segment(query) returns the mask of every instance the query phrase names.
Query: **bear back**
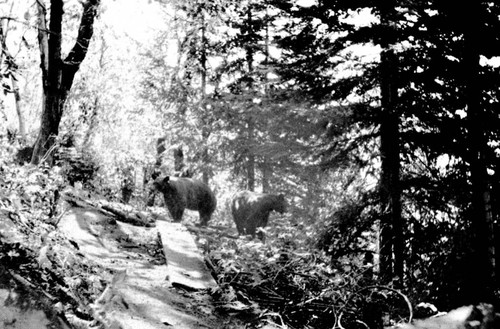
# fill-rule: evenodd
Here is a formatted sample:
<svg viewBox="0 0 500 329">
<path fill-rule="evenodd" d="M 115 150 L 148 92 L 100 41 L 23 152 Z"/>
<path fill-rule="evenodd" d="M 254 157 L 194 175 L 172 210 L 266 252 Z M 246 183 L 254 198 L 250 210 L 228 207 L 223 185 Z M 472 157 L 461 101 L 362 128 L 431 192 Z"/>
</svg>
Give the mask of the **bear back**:
<svg viewBox="0 0 500 329">
<path fill-rule="evenodd" d="M 283 214 L 286 210 L 286 204 L 284 195 L 280 194 L 274 194 L 258 193 L 250 191 L 241 191 L 234 196 L 231 207 L 233 219 L 240 234 L 249 234 L 254 235 L 257 227 L 264 227 L 267 225 L 270 212 L 275 211 Z"/>
<path fill-rule="evenodd" d="M 186 208 L 192 210 L 198 210 L 200 213 L 211 214 L 216 210 L 216 199 L 214 194 L 208 186 L 201 181 L 191 178 L 166 176 L 166 177 L 157 179 L 154 184 L 155 188 L 163 193 L 168 207 L 173 206 L 178 206 L 182 208 Z"/>
</svg>

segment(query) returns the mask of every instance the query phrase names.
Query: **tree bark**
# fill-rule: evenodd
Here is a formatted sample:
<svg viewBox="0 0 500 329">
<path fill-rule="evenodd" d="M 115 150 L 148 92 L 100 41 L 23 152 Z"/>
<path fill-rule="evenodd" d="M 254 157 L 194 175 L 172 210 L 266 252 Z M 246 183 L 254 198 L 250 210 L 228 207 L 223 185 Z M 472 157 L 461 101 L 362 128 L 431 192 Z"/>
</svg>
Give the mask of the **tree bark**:
<svg viewBox="0 0 500 329">
<path fill-rule="evenodd" d="M 248 151 L 247 160 L 247 185 L 247 189 L 251 191 L 255 191 L 255 157 L 253 153 L 253 149 Z"/>
<path fill-rule="evenodd" d="M 5 56 L 5 61 L 7 68 L 5 72 L 10 77 L 10 81 L 15 102 L 16 112 L 18 116 L 19 128 L 19 134 L 23 145 L 26 140 L 26 133 L 25 122 L 21 107 L 21 97 L 19 92 L 19 88 L 15 77 L 15 73 L 17 66 L 14 61 L 13 57 L 8 50 L 6 42 L 8 28 L 8 24 L 4 31 L 2 24 L 0 24 L 0 65 L 4 60 L 4 54 Z"/>
<path fill-rule="evenodd" d="M 76 41 L 68 56 L 63 61 L 61 53 L 61 39 L 63 11 L 63 0 L 51 0 L 50 13 L 50 23 L 49 30 L 47 30 L 47 11 L 42 1 L 37 1 L 38 13 L 38 37 L 40 52 L 43 88 L 41 124 L 38 137 L 35 143 L 32 159 L 32 164 L 37 164 L 45 158 L 50 159 L 51 155 L 49 151 L 55 143 L 55 139 L 58 135 L 60 122 L 63 114 L 64 106 L 73 83 L 74 77 L 87 53 L 91 38 L 93 34 L 93 26 L 100 0 L 88 0 L 83 3 L 83 12 Z"/>
<path fill-rule="evenodd" d="M 11 74 L 11 83 L 15 100 L 15 104 L 16 112 L 18 116 L 19 132 L 20 139 L 22 144 L 26 143 L 26 129 L 24 116 L 22 112 L 21 101 L 21 97 L 17 83 L 17 81 L 13 74 L 12 76 Z"/>
<path fill-rule="evenodd" d="M 382 49 L 380 69 L 381 78 L 380 82 L 382 114 L 380 129 L 380 141 L 381 167 L 380 192 L 382 208 L 380 243 L 380 274 L 383 281 L 389 282 L 396 278 L 398 283 L 402 283 L 404 271 L 404 247 L 402 227 L 401 206 L 400 167 L 400 151 L 399 116 L 397 112 L 397 69 L 398 65 L 396 56 L 392 46 L 396 42 L 392 38 L 394 28 L 392 14 L 394 8 L 391 1 L 381 6 L 381 20 L 388 33 L 382 37 Z"/>
<path fill-rule="evenodd" d="M 392 50 L 386 50 L 382 55 L 382 61 L 381 65 L 382 75 L 381 85 L 383 114 L 380 129 L 380 147 L 382 174 L 381 172 L 380 187 L 381 199 L 383 210 L 381 224 L 381 235 L 380 247 L 381 257 L 380 261 L 381 276 L 386 281 L 391 281 L 395 276 L 402 280 L 403 269 L 402 262 L 403 257 L 400 192 L 399 175 L 400 168 L 399 155 L 399 119 L 397 115 L 395 107 L 396 89 L 394 83 L 394 74 L 393 69 L 396 65 L 395 57 Z"/>
<path fill-rule="evenodd" d="M 481 104 L 480 68 L 479 35 L 481 2 L 471 2 L 467 9 L 468 24 L 464 34 L 465 39 L 463 64 L 467 110 L 469 147 L 470 176 L 472 188 L 471 216 L 470 217 L 472 232 L 471 276 L 466 288 L 468 302 L 475 303 L 492 301 L 495 288 L 495 257 L 494 240 L 493 217 L 490 202 L 490 195 L 485 154 L 487 143 L 484 111 Z"/>
<path fill-rule="evenodd" d="M 260 167 L 261 168 L 262 182 L 262 192 L 265 193 L 270 193 L 270 180 L 272 172 L 272 165 L 267 156 L 264 156 Z"/>
<path fill-rule="evenodd" d="M 252 114 L 250 113 L 247 124 L 248 131 L 247 150 L 247 161 L 246 165 L 247 173 L 247 189 L 251 191 L 255 191 L 255 152 L 254 148 L 255 136 L 254 129 L 255 131 L 255 124 L 253 120 Z M 248 68 L 248 74 L 250 77 L 253 73 L 253 62 L 254 52 L 249 39 L 245 49 L 246 55 L 246 60 Z M 249 35 L 253 29 L 252 24 L 252 9 L 251 4 L 249 1 L 247 11 L 247 19 L 246 23 L 247 25 Z M 251 93 L 254 87 L 253 84 L 249 79 L 248 85 L 248 89 Z M 251 105 L 248 110 L 252 111 L 253 107 Z"/>
<path fill-rule="evenodd" d="M 262 182 L 262 193 L 270 193 L 270 180 L 272 173 L 273 168 L 272 163 L 267 155 L 264 155 L 262 158 L 261 168 Z M 266 5 L 265 28 L 265 37 L 264 56 L 265 54 L 264 64 L 266 71 L 269 69 L 269 49 L 270 41 L 268 9 Z M 267 98 L 269 95 L 269 85 L 268 76 L 269 75 L 265 74 L 264 79 L 265 83 L 264 88 L 266 96 Z"/>
</svg>

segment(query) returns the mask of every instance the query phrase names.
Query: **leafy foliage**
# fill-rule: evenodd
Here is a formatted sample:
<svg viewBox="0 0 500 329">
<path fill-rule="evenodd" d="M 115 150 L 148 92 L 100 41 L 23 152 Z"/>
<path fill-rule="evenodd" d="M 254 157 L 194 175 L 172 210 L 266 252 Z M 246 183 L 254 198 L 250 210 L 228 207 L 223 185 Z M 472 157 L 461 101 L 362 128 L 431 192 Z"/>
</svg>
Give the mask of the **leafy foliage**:
<svg viewBox="0 0 500 329">
<path fill-rule="evenodd" d="M 31 166 L 17 167 L 3 161 L 0 165 L 2 172 L 0 188 L 0 216 L 2 217 L 0 239 L 0 286 L 14 288 L 25 295 L 26 300 L 32 300 L 42 304 L 49 315 L 58 313 L 53 304 L 55 299 L 66 312 L 76 314 L 82 319 L 92 320 L 91 312 L 88 306 L 104 289 L 104 281 L 110 275 L 91 262 L 82 262 L 78 255 L 76 246 L 55 229 L 63 211 L 59 194 L 66 186 L 60 167 L 48 168 L 36 168 Z"/>
<path fill-rule="evenodd" d="M 254 326 L 267 321 L 294 328 L 329 328 L 342 325 L 346 327 L 358 328 L 360 321 L 368 321 L 368 316 L 372 316 L 366 305 L 380 308 L 378 315 L 385 314 L 390 321 L 399 321 L 408 316 L 408 310 L 404 298 L 393 291 L 373 287 L 365 290 L 366 286 L 372 282 L 371 264 L 363 263 L 362 258 L 338 257 L 336 262 L 332 263 L 329 256 L 315 248 L 311 241 L 316 234 L 309 228 L 292 225 L 287 225 L 288 217 L 285 221 L 279 220 L 274 227 L 268 230 L 265 244 L 251 240 L 226 238 L 213 239 L 200 233 L 199 241 L 208 251 L 208 256 L 215 267 L 219 287 L 213 294 L 221 311 L 236 313 Z M 367 310 L 365 314 L 359 310 Z"/>
<path fill-rule="evenodd" d="M 380 128 L 384 121 L 381 93 L 381 58 L 389 39 L 398 71 L 393 80 L 397 93 L 396 112 L 399 120 L 400 148 L 399 156 L 404 248 L 404 291 L 413 301 L 428 300 L 445 309 L 469 302 L 463 288 L 472 264 L 472 198 L 470 124 L 466 96 L 471 81 L 465 73 L 464 54 L 470 49 L 464 41 L 471 31 L 478 33 L 478 68 L 479 104 L 485 112 L 481 125 L 485 132 L 484 158 L 496 227 L 500 211 L 498 130 L 499 66 L 490 64 L 491 57 L 498 56 L 498 29 L 500 6 L 494 1 L 480 1 L 481 19 L 477 31 L 468 30 L 465 7 L 446 1 L 316 1 L 307 8 L 294 1 L 198 1 L 142 2 L 131 19 L 139 18 L 143 8 L 152 18 L 155 11 L 164 21 L 137 38 L 131 36 L 143 26 L 137 20 L 134 31 L 119 31 L 110 18 L 121 2 L 109 2 L 102 12 L 86 60 L 68 98 L 60 134 L 74 132 L 77 152 L 53 169 L 19 168 L 4 162 L 2 200 L 10 216 L 25 215 L 32 208 L 34 224 L 20 225 L 18 230 L 50 230 L 56 211 L 56 191 L 82 180 L 95 196 L 115 201 L 129 199 L 134 206 L 144 207 L 150 168 L 155 161 L 155 140 L 165 136 L 168 152 L 181 146 L 196 177 L 207 178 L 216 192 L 220 204 L 213 222 L 226 226 L 231 222 L 228 204 L 234 192 L 243 188 L 284 192 L 292 208 L 285 221 L 273 222 L 266 245 L 237 239 L 212 239 L 206 247 L 219 275 L 221 308 L 243 309 L 295 327 L 362 326 L 357 320 L 377 326 L 376 319 L 368 319 L 367 313 L 382 314 L 402 299 L 394 290 L 369 288 L 378 284 L 376 239 L 382 217 L 388 213 L 376 191 L 381 173 Z M 24 29 L 34 23 L 29 10 L 20 7 L 17 20 L 28 24 L 10 24 L 8 37 L 22 35 L 15 43 L 20 55 L 2 63 L 3 77 L 19 79 L 28 125 L 33 130 L 40 86 L 33 77 L 39 65 L 32 60 L 37 38 Z M 0 256 L 17 268 L 34 260 L 33 250 L 15 241 L 2 244 Z M 69 2 L 67 26 L 75 25 L 78 2 Z M 4 146 L 1 156 L 13 157 L 13 146 Z M 5 97 L 0 109 L 12 122 Z M 172 169 L 169 157 L 166 170 Z M 62 35 L 68 43 L 72 36 Z"/>
</svg>

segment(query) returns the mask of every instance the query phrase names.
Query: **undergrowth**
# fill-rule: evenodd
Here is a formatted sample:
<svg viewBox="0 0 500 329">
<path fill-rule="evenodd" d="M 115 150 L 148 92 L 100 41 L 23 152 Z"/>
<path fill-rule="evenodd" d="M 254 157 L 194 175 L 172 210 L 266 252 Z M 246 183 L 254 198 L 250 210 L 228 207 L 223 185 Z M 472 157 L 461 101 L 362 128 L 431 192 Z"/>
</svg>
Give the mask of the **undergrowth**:
<svg viewBox="0 0 500 329">
<path fill-rule="evenodd" d="M 373 278 L 372 265 L 363 264 L 362 259 L 344 257 L 333 262 L 327 254 L 314 248 L 306 231 L 274 227 L 267 230 L 265 243 L 243 237 L 236 239 L 230 236 L 231 230 L 226 231 L 222 238 L 213 238 L 206 236 L 200 238 L 209 260 L 217 274 L 219 289 L 213 293 L 220 310 L 234 313 L 250 321 L 255 329 L 266 322 L 271 322 L 284 328 L 374 328 L 408 320 L 408 305 L 404 295 L 394 289 L 376 284 Z"/>
</svg>

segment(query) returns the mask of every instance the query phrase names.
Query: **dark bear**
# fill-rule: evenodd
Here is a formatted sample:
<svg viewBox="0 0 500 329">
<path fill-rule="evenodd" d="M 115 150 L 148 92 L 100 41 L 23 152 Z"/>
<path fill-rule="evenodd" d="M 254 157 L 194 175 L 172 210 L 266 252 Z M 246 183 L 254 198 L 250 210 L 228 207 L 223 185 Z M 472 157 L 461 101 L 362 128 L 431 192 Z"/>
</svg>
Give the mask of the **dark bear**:
<svg viewBox="0 0 500 329">
<path fill-rule="evenodd" d="M 258 227 L 264 227 L 267 225 L 269 217 L 271 211 L 276 211 L 283 214 L 286 210 L 285 197 L 281 194 L 271 194 L 259 193 L 248 191 L 241 191 L 235 195 L 232 201 L 232 211 L 233 219 L 236 225 L 237 230 L 240 235 L 246 235 L 250 234 L 254 238 Z M 263 234 L 259 232 L 259 238 L 263 240 Z"/>
<path fill-rule="evenodd" d="M 153 183 L 154 188 L 163 193 L 164 197 L 165 203 L 172 217 L 175 222 L 180 222 L 182 218 L 185 209 L 196 210 L 199 212 L 201 226 L 206 226 L 216 208 L 216 199 L 214 194 L 208 186 L 202 182 L 195 179 L 189 178 L 173 177 L 167 176 L 163 178 L 159 177 Z"/>
</svg>

